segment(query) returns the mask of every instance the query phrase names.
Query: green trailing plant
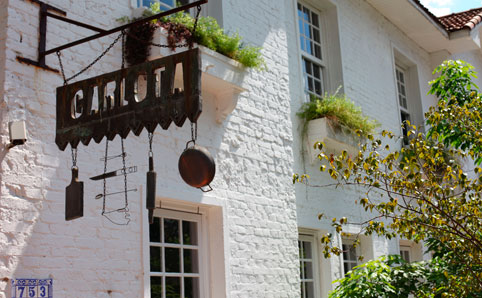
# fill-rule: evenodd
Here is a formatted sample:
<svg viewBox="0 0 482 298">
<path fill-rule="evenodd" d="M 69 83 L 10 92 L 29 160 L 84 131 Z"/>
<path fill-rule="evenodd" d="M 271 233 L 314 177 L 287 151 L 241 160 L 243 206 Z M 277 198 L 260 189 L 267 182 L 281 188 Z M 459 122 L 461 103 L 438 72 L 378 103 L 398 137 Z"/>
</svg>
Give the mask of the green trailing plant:
<svg viewBox="0 0 482 298">
<path fill-rule="evenodd" d="M 192 36 L 195 24 L 195 19 L 189 14 L 183 12 L 179 12 L 162 18 L 155 23 L 159 26 L 165 28 L 168 32 L 168 43 L 172 50 L 175 48 L 175 44 L 183 40 L 188 43 L 195 42 L 239 62 L 246 67 L 253 68 L 259 70 L 264 70 L 266 65 L 263 57 L 261 53 L 261 48 L 248 45 L 242 42 L 242 38 L 236 33 L 229 35 L 225 33 L 223 28 L 221 28 L 215 19 L 211 17 L 199 17 L 194 36 Z M 150 8 L 144 11 L 143 17 L 147 17 L 161 12 L 160 4 L 156 2 L 151 5 Z M 124 17 L 117 20 L 125 22 L 130 20 Z"/>
<path fill-rule="evenodd" d="M 297 114 L 306 123 L 311 120 L 321 118 L 329 118 L 333 123 L 338 124 L 349 129 L 354 132 L 356 132 L 363 136 L 373 133 L 374 129 L 380 125 L 376 121 L 371 119 L 363 114 L 361 108 L 355 105 L 356 104 L 344 95 L 339 94 L 337 92 L 331 95 L 327 94 L 322 98 L 311 96 L 310 101 L 303 104 L 300 110 Z"/>
</svg>

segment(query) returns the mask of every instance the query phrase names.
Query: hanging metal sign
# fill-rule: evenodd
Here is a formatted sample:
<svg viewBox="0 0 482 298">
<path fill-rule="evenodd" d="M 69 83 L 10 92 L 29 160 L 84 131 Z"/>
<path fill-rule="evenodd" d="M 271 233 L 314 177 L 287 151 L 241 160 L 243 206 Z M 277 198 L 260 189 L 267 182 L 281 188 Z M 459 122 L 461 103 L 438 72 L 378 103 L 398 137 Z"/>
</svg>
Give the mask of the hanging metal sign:
<svg viewBox="0 0 482 298">
<path fill-rule="evenodd" d="M 118 135 L 125 139 L 131 130 L 137 136 L 145 128 L 152 133 L 159 124 L 164 129 L 168 128 L 173 121 L 177 126 L 182 126 L 187 118 L 192 122 L 196 122 L 202 110 L 201 97 L 201 62 L 198 49 L 196 48 L 113 72 L 63 86 L 57 88 L 57 116 L 56 143 L 60 150 L 64 150 L 69 143 L 75 149 L 80 142 L 87 146 L 92 138 L 97 144 L 106 136 L 108 140 L 112 140 Z M 177 63 L 182 65 L 183 79 L 183 90 L 174 89 L 174 81 Z M 140 80 L 145 80 L 145 98 L 139 98 Z M 108 96 L 106 87 L 109 83 L 115 85 L 113 96 Z M 97 99 L 97 107 L 92 103 Z M 97 95 L 94 99 L 95 88 Z"/>
</svg>

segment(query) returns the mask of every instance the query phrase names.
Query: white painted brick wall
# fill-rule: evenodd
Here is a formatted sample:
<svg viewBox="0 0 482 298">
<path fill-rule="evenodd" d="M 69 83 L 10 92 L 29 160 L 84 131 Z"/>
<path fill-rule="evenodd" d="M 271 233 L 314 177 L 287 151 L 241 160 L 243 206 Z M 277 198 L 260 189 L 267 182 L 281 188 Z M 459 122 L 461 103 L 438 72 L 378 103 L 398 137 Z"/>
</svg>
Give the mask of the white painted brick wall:
<svg viewBox="0 0 482 298">
<path fill-rule="evenodd" d="M 224 0 L 223 5 L 223 23 L 228 32 L 239 32 L 246 42 L 260 46 L 267 62 L 267 72 L 248 71 L 243 85 L 248 91 L 242 94 L 235 110 L 222 125 L 216 124 L 213 98 L 205 96 L 204 111 L 199 121 L 199 143 L 213 152 L 217 165 L 217 174 L 213 184 L 214 192 L 205 195 L 184 185 L 177 171 L 177 160 L 190 136 L 189 125 L 179 128 L 172 125 L 168 131 L 157 130 L 154 147 L 158 177 L 157 188 L 159 197 L 223 207 L 227 297 L 299 297 L 299 278 L 297 241 L 298 227 L 330 231 L 330 225 L 317 220 L 317 213 L 323 212 L 331 217 L 350 216 L 358 220 L 366 217 L 352 204 L 360 190 L 349 188 L 343 190 L 317 189 L 291 185 L 291 173 L 308 172 L 313 178 L 313 183 L 323 183 L 328 181 L 312 166 L 302 160 L 300 124 L 295 114 L 301 105 L 303 96 L 300 60 L 297 45 L 296 0 Z M 60 152 L 54 143 L 55 133 L 55 88 L 62 84 L 61 76 L 16 62 L 17 55 L 35 59 L 37 47 L 38 6 L 27 1 L 9 1 L 0 3 L 0 83 L 4 90 L 0 87 L 0 251 L 0 298 L 8 297 L 8 279 L 15 277 L 54 278 L 54 297 L 142 297 L 144 285 L 142 247 L 143 230 L 141 220 L 140 192 L 130 195 L 131 223 L 126 227 L 114 226 L 100 216 L 102 203 L 92 198 L 101 191 L 102 182 L 92 182 L 87 178 L 102 172 L 103 166 L 99 159 L 103 155 L 104 143 L 79 146 L 80 178 L 86 183 L 84 218 L 69 222 L 64 221 L 64 189 L 70 182 L 70 150 Z M 396 47 L 417 64 L 424 111 L 435 100 L 427 94 L 434 59 L 364 1 L 360 0 L 336 0 L 338 16 L 345 92 L 369 115 L 383 123 L 383 128 L 399 130 L 392 47 Z M 83 1 L 51 0 L 50 4 L 67 11 L 69 17 L 104 28 L 116 27 L 116 18 L 130 14 L 129 1 L 119 0 L 108 2 L 97 0 Z M 112 40 L 113 36 L 70 49 L 62 53 L 68 77 L 92 61 Z M 140 166 L 138 174 L 129 176 L 129 187 L 143 188 L 147 166 L 147 137 L 144 132 L 140 137 L 129 136 L 126 145 L 129 155 L 127 164 Z M 54 20 L 48 20 L 48 49 L 91 34 L 89 30 L 80 29 Z M 26 119 L 29 137 L 27 144 L 6 152 L 3 147 L 8 141 L 7 121 Z M 79 80 L 120 68 L 120 45 L 111 52 Z M 396 252 L 398 243 L 375 239 L 373 256 Z M 340 259 L 335 258 L 322 265 L 333 271 L 321 273 L 329 279 L 340 278 Z M 479 69 L 482 65 L 479 52 L 459 55 L 475 62 Z M 55 54 L 47 57 L 47 65 L 59 68 Z M 110 144 L 113 153 L 119 151 L 119 138 Z M 324 286 L 322 292 L 325 297 L 329 287 Z M 112 169 L 120 167 L 120 162 L 112 165 Z M 121 183 L 110 188 L 121 188 Z"/>
<path fill-rule="evenodd" d="M 102 182 L 91 182 L 88 177 L 102 172 L 103 167 L 99 159 L 103 154 L 104 143 L 79 146 L 80 179 L 85 183 L 85 206 L 83 218 L 70 222 L 64 222 L 64 189 L 70 182 L 70 151 L 60 152 L 54 143 L 55 131 L 55 88 L 62 84 L 61 76 L 16 62 L 16 55 L 36 59 L 38 7 L 27 1 L 10 1 L 8 8 L 5 97 L 9 110 L 1 112 L 9 118 L 26 119 L 29 137 L 27 144 L 0 154 L 1 177 L 0 224 L 0 277 L 11 278 L 15 277 L 54 278 L 55 297 L 141 297 L 143 289 L 142 230 L 140 215 L 139 194 L 130 195 L 131 223 L 126 227 L 114 226 L 100 216 L 101 202 L 92 198 L 101 191 Z M 199 125 L 199 143 L 212 151 L 217 163 L 217 175 L 213 183 L 215 191 L 206 195 L 185 185 L 177 173 L 177 160 L 189 137 L 188 124 L 182 128 L 172 127 L 167 131 L 157 130 L 154 144 L 158 182 L 158 195 L 198 203 L 208 202 L 225 207 L 227 281 L 228 297 L 296 297 L 298 293 L 297 231 L 294 192 L 289 180 L 293 169 L 292 135 L 290 124 L 288 82 L 284 79 L 288 74 L 286 44 L 277 43 L 285 29 L 271 30 L 268 25 L 278 23 L 278 13 L 283 10 L 271 1 L 253 1 L 248 5 L 234 1 L 227 2 L 226 14 L 230 28 L 238 28 L 247 41 L 264 47 L 269 71 L 265 73 L 249 72 L 244 85 L 248 91 L 242 95 L 232 116 L 221 125 L 215 123 L 213 102 L 207 97 Z M 67 11 L 69 17 L 105 28 L 116 26 L 115 18 L 131 13 L 126 1 L 110 1 L 107 6 L 104 1 L 57 1 L 48 3 Z M 62 52 L 67 77 L 87 65 L 113 38 L 109 37 Z M 140 165 L 139 174 L 129 176 L 129 187 L 143 187 L 147 167 L 147 137 L 144 132 L 139 138 L 130 136 L 125 144 L 129 154 L 128 164 Z M 48 49 L 92 33 L 55 21 L 48 20 Z M 79 80 L 117 69 L 120 65 L 120 51 L 118 46 Z M 59 68 L 54 54 L 46 58 L 49 66 Z M 1 282 L 0 297 L 7 297 L 8 283 Z M 119 142 L 117 138 L 110 146 L 114 152 L 119 151 Z M 7 126 L 2 122 L 2 135 L 7 135 Z M 8 141 L 2 138 L 2 146 Z"/>
</svg>

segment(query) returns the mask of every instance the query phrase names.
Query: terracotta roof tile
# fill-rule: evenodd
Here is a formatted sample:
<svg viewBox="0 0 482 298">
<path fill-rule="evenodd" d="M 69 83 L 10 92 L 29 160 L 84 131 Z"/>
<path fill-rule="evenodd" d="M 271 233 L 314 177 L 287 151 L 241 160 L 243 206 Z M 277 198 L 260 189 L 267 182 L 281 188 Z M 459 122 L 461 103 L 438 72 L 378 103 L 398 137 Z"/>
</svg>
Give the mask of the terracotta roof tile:
<svg viewBox="0 0 482 298">
<path fill-rule="evenodd" d="M 444 16 L 438 18 L 447 31 L 451 32 L 461 30 L 466 28 L 471 30 L 478 24 L 482 22 L 482 8 L 475 8 L 469 10 Z"/>
<path fill-rule="evenodd" d="M 421 4 L 419 0 L 412 0 L 420 7 L 436 22 L 440 24 L 447 32 L 452 32 L 464 29 L 473 29 L 477 24 L 482 23 L 482 7 L 478 8 L 471 9 L 466 11 L 455 13 L 441 17 L 437 17 L 430 12 L 426 7 Z"/>
</svg>

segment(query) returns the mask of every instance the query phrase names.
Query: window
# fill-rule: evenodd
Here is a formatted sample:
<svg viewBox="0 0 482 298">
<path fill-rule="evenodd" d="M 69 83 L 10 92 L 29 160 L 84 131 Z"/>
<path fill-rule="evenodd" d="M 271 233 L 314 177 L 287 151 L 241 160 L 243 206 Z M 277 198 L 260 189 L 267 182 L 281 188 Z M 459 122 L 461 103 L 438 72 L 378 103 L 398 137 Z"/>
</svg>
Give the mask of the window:
<svg viewBox="0 0 482 298">
<path fill-rule="evenodd" d="M 320 15 L 312 9 L 301 3 L 297 3 L 299 34 L 300 43 L 305 92 L 310 95 L 322 96 L 324 92 L 324 80 L 323 76 L 325 64 L 324 66 L 323 57 L 324 53 L 322 49 L 320 18 Z"/>
<path fill-rule="evenodd" d="M 152 298 L 197 298 L 201 297 L 203 281 L 202 278 L 202 265 L 201 258 L 202 254 L 201 219 L 201 215 L 188 213 L 163 211 L 156 210 L 154 221 L 149 228 L 150 292 Z"/>
<path fill-rule="evenodd" d="M 396 103 L 400 117 L 400 123 L 402 124 L 401 131 L 403 139 L 403 145 L 408 145 L 409 139 L 407 136 L 408 130 L 407 121 L 416 126 L 422 133 L 424 128 L 424 122 L 423 111 L 417 64 L 401 52 L 395 48 L 393 48 L 394 59 L 393 63 Z"/>
<path fill-rule="evenodd" d="M 416 243 L 412 241 L 406 240 L 401 240 L 403 239 L 399 240 L 399 245 L 400 255 L 402 259 L 409 263 L 411 262 L 415 262 L 422 261 L 423 259 L 423 251 L 422 243 Z"/>
<path fill-rule="evenodd" d="M 343 262 L 344 274 L 346 274 L 350 271 L 356 266 L 358 265 L 358 259 L 356 247 L 354 245 L 352 241 L 348 240 L 343 240 L 342 248 L 343 252 Z"/>
<path fill-rule="evenodd" d="M 408 129 L 406 121 L 410 121 L 410 114 L 408 109 L 407 98 L 407 85 L 406 80 L 407 76 L 405 70 L 398 66 L 396 66 L 396 74 L 397 88 L 399 104 L 400 114 L 403 127 L 402 129 L 403 135 L 403 141 L 405 145 L 408 145 L 408 140 L 407 133 Z"/>
<path fill-rule="evenodd" d="M 411 248 L 406 246 L 400 246 L 400 254 L 403 260 L 404 260 L 408 263 L 412 262 L 411 261 L 410 252 Z"/>
<path fill-rule="evenodd" d="M 180 5 L 185 5 L 189 3 L 189 0 L 137 0 L 138 6 L 139 7 L 151 7 L 149 6 L 153 3 L 158 2 L 160 3 L 161 10 L 168 10 L 174 8 L 176 5 L 176 3 Z"/>
<path fill-rule="evenodd" d="M 220 26 L 222 27 L 223 23 L 223 8 L 222 10 L 223 5 L 222 0 L 211 0 L 206 4 L 201 6 L 202 8 L 200 15 L 204 17 L 210 16 L 215 18 Z M 182 6 L 195 1 L 193 0 L 130 0 L 137 4 L 137 7 L 150 7 L 151 3 L 160 2 L 160 9 L 163 11 L 171 9 L 177 6 Z M 195 17 L 196 13 L 196 9 L 192 7 L 189 11 L 191 16 Z"/>
<path fill-rule="evenodd" d="M 300 298 L 312 298 L 317 297 L 317 284 L 318 280 L 317 269 L 317 258 L 316 253 L 314 236 L 310 235 L 300 235 L 298 243 L 299 247 L 300 265 L 301 294 Z"/>
</svg>

